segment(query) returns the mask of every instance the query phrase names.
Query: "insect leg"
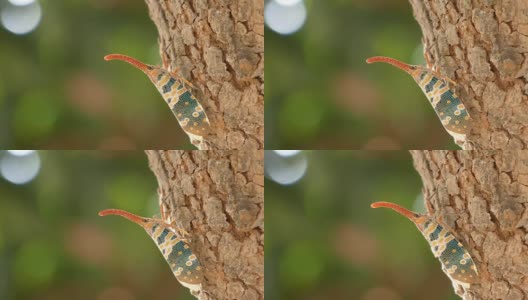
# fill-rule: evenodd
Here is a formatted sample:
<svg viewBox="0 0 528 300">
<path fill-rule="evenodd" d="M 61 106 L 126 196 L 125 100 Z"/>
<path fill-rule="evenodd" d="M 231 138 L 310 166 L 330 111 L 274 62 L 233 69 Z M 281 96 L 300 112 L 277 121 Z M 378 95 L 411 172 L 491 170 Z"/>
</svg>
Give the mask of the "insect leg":
<svg viewBox="0 0 528 300">
<path fill-rule="evenodd" d="M 432 205 L 430 201 L 425 200 L 426 208 L 427 211 L 429 216 L 433 216 L 434 214 L 434 210 Z"/>
<path fill-rule="evenodd" d="M 429 47 L 427 40 L 426 41 L 425 37 L 422 37 L 423 51 L 423 55 L 426 62 L 427 68 L 431 70 L 434 70 L 434 67 L 430 60 L 429 53 L 428 51 Z"/>
<path fill-rule="evenodd" d="M 182 228 L 177 226 L 175 221 L 174 221 L 168 225 L 178 234 L 180 240 L 184 241 L 185 243 L 189 243 L 189 240 L 185 237 L 189 237 L 190 235 L 187 231 Z"/>
<path fill-rule="evenodd" d="M 434 71 L 434 67 L 431 62 L 428 54 L 424 50 L 424 57 L 426 62 L 427 68 L 433 71 Z"/>
<path fill-rule="evenodd" d="M 178 79 L 183 81 L 186 84 L 192 88 L 195 89 L 195 86 L 191 84 L 191 83 L 178 73 L 179 72 L 179 68 L 176 68 L 176 70 L 170 72 L 171 75 Z"/>
<path fill-rule="evenodd" d="M 430 53 L 426 50 L 429 48 L 427 42 L 425 38 L 422 38 L 423 48 L 424 46 L 424 52 L 423 54 L 426 62 L 427 68 L 431 71 L 433 75 L 439 78 L 449 82 L 453 84 L 453 86 L 457 84 L 452 80 L 441 74 L 436 70 L 436 68 L 431 62 L 429 54 Z"/>
<path fill-rule="evenodd" d="M 168 51 L 167 51 L 169 47 L 169 45 L 168 44 L 165 48 L 165 50 L 161 56 L 162 60 L 162 65 L 165 70 L 170 70 L 171 67 L 167 59 L 163 54 L 168 53 Z"/>
</svg>

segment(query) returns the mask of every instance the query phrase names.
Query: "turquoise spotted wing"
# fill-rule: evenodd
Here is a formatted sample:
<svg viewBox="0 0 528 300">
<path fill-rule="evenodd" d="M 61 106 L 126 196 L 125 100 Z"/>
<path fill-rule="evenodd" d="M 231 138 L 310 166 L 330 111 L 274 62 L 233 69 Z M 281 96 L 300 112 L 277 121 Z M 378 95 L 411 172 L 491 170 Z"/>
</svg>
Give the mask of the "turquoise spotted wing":
<svg viewBox="0 0 528 300">
<path fill-rule="evenodd" d="M 158 90 L 168 104 L 183 130 L 190 134 L 201 136 L 207 135 L 210 131 L 210 124 L 202 105 L 199 102 L 183 83 L 182 81 L 172 76 L 167 72 L 160 70 L 155 80 L 156 80 L 155 84 Z"/>
<path fill-rule="evenodd" d="M 461 102 L 459 98 L 454 94 L 452 90 L 448 90 L 441 95 L 441 99 L 437 105 L 437 113 L 442 111 L 443 115 L 440 118 L 444 127 L 448 130 L 456 133 L 465 134 L 469 131 L 470 125 L 469 127 L 470 118 L 468 113 L 464 106 Z"/>
<path fill-rule="evenodd" d="M 176 277 L 179 281 L 184 282 L 191 284 L 200 284 L 202 277 L 202 272 L 200 264 L 196 257 L 192 252 L 187 244 L 181 241 L 174 245 L 172 251 L 170 251 L 166 257 L 167 260 L 170 265 L 172 270 Z"/>
<path fill-rule="evenodd" d="M 458 96 L 454 93 L 453 89 L 449 87 L 446 81 L 437 77 L 427 70 L 422 70 L 415 78 L 420 87 L 431 103 L 436 113 L 446 130 L 459 134 L 466 134 L 470 129 L 470 125 L 471 119 L 468 112 Z"/>
<path fill-rule="evenodd" d="M 172 230 L 167 227 L 155 224 L 148 232 L 156 243 L 178 281 L 187 286 L 200 284 L 203 277 L 203 272 L 199 261 L 196 256 L 192 251 L 187 243 Z"/>
<path fill-rule="evenodd" d="M 448 275 L 454 279 L 462 282 L 473 283 L 478 281 L 478 274 L 476 270 L 476 266 L 473 260 L 469 254 L 465 249 L 461 243 L 454 239 L 448 243 L 446 249 L 439 258 L 443 264 L 444 270 Z"/>
<path fill-rule="evenodd" d="M 187 90 L 182 94 L 180 95 L 178 100 L 171 108 L 173 113 L 176 117 L 182 128 L 187 132 L 196 135 L 203 136 L 208 133 L 210 128 L 208 119 L 202 107 L 194 96 Z M 180 85 L 181 88 L 186 89 L 183 85 Z"/>
<path fill-rule="evenodd" d="M 439 259 L 446 274 L 453 279 L 461 282 L 470 283 L 478 282 L 478 275 L 475 263 L 468 252 L 460 242 L 454 237 L 452 233 L 436 222 L 429 221 L 424 224 L 424 228 L 422 232 L 429 243 L 433 254 Z"/>
</svg>

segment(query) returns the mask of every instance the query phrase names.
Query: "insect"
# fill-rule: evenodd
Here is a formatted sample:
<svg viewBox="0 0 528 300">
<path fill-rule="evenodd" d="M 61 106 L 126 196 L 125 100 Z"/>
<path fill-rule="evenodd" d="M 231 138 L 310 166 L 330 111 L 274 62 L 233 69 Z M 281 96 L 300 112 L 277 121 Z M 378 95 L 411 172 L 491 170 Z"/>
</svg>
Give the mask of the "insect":
<svg viewBox="0 0 528 300">
<path fill-rule="evenodd" d="M 471 118 L 463 103 L 455 93 L 454 89 L 450 88 L 448 83 L 455 85 L 455 83 L 432 70 L 422 66 L 410 65 L 392 58 L 378 56 L 367 59 L 367 63 L 383 62 L 388 63 L 410 74 L 420 87 L 428 99 L 447 132 L 455 138 L 455 141 L 464 141 L 466 134 L 470 131 L 471 125 Z"/>
<path fill-rule="evenodd" d="M 157 245 L 162 254 L 168 263 L 177 280 L 184 286 L 188 288 L 193 292 L 201 291 L 201 283 L 203 276 L 201 265 L 196 256 L 191 250 L 187 241 L 183 236 L 186 234 L 182 229 L 179 229 L 160 220 L 141 217 L 125 211 L 116 209 L 107 209 L 99 212 L 99 216 L 118 215 L 138 224 L 148 233 Z"/>
<path fill-rule="evenodd" d="M 468 252 L 460 242 L 455 237 L 451 232 L 428 216 L 415 213 L 395 204 L 387 202 L 376 202 L 370 205 L 373 208 L 383 207 L 392 209 L 409 219 L 416 225 L 428 242 L 435 257 L 439 259 L 442 265 L 442 269 L 452 280 L 457 282 L 462 285 L 467 286 L 471 283 L 478 283 L 478 274 L 476 266 L 472 258 Z"/>
<path fill-rule="evenodd" d="M 116 60 L 121 60 L 127 62 L 145 73 L 156 87 L 164 99 L 171 109 L 183 130 L 188 134 L 192 141 L 195 140 L 202 141 L 204 136 L 210 132 L 210 122 L 202 106 L 186 86 L 187 85 L 193 88 L 192 84 L 174 72 L 170 72 L 163 68 L 145 64 L 131 57 L 120 54 L 111 54 L 104 57 L 105 61 Z"/>
</svg>

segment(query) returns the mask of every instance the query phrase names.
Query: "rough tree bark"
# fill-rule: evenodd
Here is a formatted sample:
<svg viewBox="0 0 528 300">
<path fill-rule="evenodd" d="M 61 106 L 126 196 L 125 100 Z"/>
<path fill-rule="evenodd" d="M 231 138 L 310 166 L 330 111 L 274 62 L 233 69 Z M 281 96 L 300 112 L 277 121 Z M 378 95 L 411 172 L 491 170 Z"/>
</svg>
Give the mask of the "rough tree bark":
<svg viewBox="0 0 528 300">
<path fill-rule="evenodd" d="M 441 217 L 465 246 L 475 260 L 481 280 L 480 284 L 473 284 L 466 290 L 461 287 L 456 288 L 456 292 L 464 299 L 498 299 L 519 300 L 528 298 L 528 196 L 528 151 L 510 151 L 476 150 L 474 151 L 412 151 L 415 166 L 421 176 L 424 186 L 425 195 L 431 195 L 428 200 L 434 209 L 436 217 Z"/>
<path fill-rule="evenodd" d="M 428 45 L 425 52 L 440 73 L 457 82 L 457 92 L 469 111 L 474 123 L 472 132 L 462 146 L 463 149 L 527 149 L 528 143 L 528 1 L 524 0 L 410 0 L 416 19 L 422 28 L 424 44 Z"/>
<path fill-rule="evenodd" d="M 196 92 L 209 117 L 213 131 L 198 148 L 203 149 L 264 149 L 264 38 L 263 1 L 239 0 L 146 0 L 151 17 L 158 29 L 160 45 L 160 55 L 174 68 L 180 68 L 182 75 L 197 87 Z"/>
<path fill-rule="evenodd" d="M 204 267 L 205 280 L 202 284 L 202 291 L 197 298 L 201 300 L 212 299 L 216 300 L 235 299 L 260 300 L 264 299 L 264 208 L 263 151 L 256 150 L 178 151 L 146 150 L 150 166 L 157 178 L 159 186 L 158 191 L 160 195 L 160 210 L 168 212 L 166 221 L 175 220 L 177 225 L 190 233 L 191 246 Z M 173 284 L 179 284 L 175 279 Z"/>
</svg>

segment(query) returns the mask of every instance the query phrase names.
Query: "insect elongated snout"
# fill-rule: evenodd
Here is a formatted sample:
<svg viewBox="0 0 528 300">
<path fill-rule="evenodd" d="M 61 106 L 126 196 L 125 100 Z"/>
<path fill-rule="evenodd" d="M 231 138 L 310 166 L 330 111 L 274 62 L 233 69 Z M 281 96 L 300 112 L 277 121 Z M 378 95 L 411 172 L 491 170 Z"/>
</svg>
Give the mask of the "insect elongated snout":
<svg viewBox="0 0 528 300">
<path fill-rule="evenodd" d="M 143 227 L 144 225 L 148 223 L 148 219 L 133 214 L 126 211 L 121 210 L 117 209 L 105 209 L 107 210 L 100 211 L 98 214 L 99 216 L 116 215 L 123 217 Z"/>
<path fill-rule="evenodd" d="M 387 57 L 381 56 L 376 56 L 367 59 L 366 62 L 370 64 L 372 63 L 381 62 L 390 64 L 408 73 L 412 76 L 414 72 L 415 71 L 416 71 L 418 67 L 416 66 L 407 64 L 395 59 Z"/>
<path fill-rule="evenodd" d="M 119 60 L 124 61 L 130 64 L 136 68 L 141 70 L 142 71 L 150 77 L 152 76 L 152 72 L 157 69 L 154 66 L 143 63 L 136 59 L 126 55 L 120 54 L 109 54 L 104 57 L 105 61 L 115 60 Z"/>
</svg>

